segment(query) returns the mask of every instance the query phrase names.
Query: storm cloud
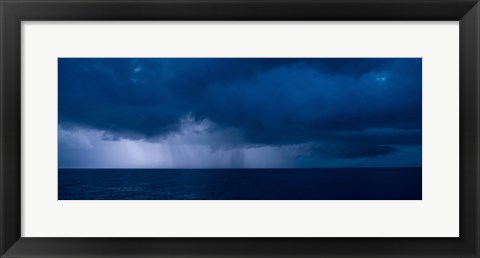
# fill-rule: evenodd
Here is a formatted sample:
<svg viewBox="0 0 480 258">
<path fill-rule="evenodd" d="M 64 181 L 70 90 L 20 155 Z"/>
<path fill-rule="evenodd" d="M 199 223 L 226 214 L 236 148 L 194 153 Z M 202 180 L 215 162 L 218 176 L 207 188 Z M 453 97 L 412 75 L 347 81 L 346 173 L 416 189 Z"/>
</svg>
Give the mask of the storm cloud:
<svg viewBox="0 0 480 258">
<path fill-rule="evenodd" d="M 78 142 L 86 146 L 90 146 L 81 133 L 70 140 L 68 132 L 85 130 L 98 133 L 103 141 L 137 141 L 152 144 L 167 142 L 195 146 L 206 146 L 213 152 L 220 150 L 238 152 L 230 158 L 233 168 L 245 163 L 245 156 L 239 149 L 270 148 L 286 148 L 293 159 L 333 159 L 342 160 L 369 159 L 371 164 L 375 166 L 375 158 L 391 155 L 400 150 L 415 148 L 421 150 L 422 108 L 422 63 L 420 58 L 147 58 L 143 59 L 123 58 L 58 58 L 59 126 L 65 134 L 59 137 L 59 145 L 68 146 Z M 419 151 L 404 157 L 404 164 L 417 164 Z M 314 162 L 315 166 L 321 166 L 321 162 Z"/>
</svg>

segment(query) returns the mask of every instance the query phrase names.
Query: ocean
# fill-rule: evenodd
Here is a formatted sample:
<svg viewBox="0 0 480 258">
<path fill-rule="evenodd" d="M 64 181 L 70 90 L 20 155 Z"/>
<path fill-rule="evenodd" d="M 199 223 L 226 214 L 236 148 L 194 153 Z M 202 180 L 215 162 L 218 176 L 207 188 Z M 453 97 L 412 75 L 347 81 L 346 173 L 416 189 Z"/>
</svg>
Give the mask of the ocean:
<svg viewBox="0 0 480 258">
<path fill-rule="evenodd" d="M 422 200 L 422 168 L 321 168 L 319 169 L 58 169 L 58 200 L 64 200 Z"/>
</svg>

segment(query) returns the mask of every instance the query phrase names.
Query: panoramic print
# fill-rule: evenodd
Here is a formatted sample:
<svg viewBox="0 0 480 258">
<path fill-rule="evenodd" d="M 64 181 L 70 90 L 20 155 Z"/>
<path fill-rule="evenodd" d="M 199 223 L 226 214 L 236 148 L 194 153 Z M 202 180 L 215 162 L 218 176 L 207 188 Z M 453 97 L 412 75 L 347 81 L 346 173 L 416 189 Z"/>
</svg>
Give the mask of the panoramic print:
<svg viewBox="0 0 480 258">
<path fill-rule="evenodd" d="M 58 58 L 58 200 L 422 200 L 422 58 Z"/>
</svg>

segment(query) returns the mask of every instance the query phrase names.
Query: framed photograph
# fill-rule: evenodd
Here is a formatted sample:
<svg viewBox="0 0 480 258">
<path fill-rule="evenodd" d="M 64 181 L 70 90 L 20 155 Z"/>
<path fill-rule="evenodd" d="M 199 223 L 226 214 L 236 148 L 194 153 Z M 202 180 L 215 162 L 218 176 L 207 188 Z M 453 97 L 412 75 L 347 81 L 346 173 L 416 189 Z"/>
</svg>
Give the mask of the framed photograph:
<svg viewBox="0 0 480 258">
<path fill-rule="evenodd" d="M 351 257 L 479 257 L 479 120 L 480 6 L 476 0 L 306 1 L 121 0 L 0 0 L 1 25 L 0 136 L 0 257 Z"/>
</svg>

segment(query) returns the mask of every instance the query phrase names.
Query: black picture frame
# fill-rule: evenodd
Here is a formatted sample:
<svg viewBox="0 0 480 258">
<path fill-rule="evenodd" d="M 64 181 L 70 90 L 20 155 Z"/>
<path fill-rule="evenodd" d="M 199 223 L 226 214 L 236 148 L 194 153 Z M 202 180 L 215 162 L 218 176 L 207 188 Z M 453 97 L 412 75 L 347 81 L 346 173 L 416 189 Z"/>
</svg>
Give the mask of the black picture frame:
<svg viewBox="0 0 480 258">
<path fill-rule="evenodd" d="M 0 257 L 308 257 L 479 257 L 479 132 L 480 10 L 480 4 L 476 0 L 174 0 L 0 0 L 1 35 L 0 60 L 0 212 Z M 29 238 L 21 237 L 21 32 L 21 21 L 68 21 L 193 20 L 281 20 L 285 21 L 302 20 L 313 20 L 384 21 L 388 20 L 429 21 L 455 20 L 460 22 L 460 219 L 460 238 L 454 238 Z"/>
</svg>

